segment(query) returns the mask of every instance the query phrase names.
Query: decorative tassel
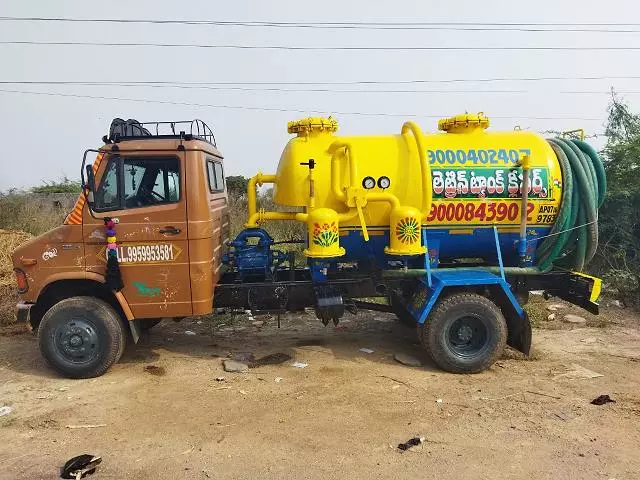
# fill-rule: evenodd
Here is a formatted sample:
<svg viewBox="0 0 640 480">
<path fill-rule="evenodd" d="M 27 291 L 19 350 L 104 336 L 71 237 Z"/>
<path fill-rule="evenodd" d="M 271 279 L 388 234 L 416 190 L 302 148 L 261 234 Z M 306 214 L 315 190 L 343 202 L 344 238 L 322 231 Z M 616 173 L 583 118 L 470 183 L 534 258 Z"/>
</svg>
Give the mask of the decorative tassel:
<svg viewBox="0 0 640 480">
<path fill-rule="evenodd" d="M 107 250 L 106 281 L 107 286 L 116 292 L 122 290 L 124 286 L 122 279 L 117 256 L 117 243 L 115 227 L 115 222 L 110 218 L 105 218 L 104 220 L 107 239 Z"/>
</svg>

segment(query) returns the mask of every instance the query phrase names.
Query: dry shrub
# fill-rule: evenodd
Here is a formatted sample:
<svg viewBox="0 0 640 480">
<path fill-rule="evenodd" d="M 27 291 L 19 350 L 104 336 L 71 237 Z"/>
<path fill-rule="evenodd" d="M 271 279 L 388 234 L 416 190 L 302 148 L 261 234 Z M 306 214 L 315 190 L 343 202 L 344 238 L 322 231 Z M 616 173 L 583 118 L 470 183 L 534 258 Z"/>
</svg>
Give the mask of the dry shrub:
<svg viewBox="0 0 640 480">
<path fill-rule="evenodd" d="M 0 326 L 9 323 L 15 320 L 15 306 L 18 299 L 16 289 L 11 256 L 14 250 L 33 236 L 23 231 L 0 230 Z"/>
<path fill-rule="evenodd" d="M 0 193 L 0 229 L 6 229 L 27 232 L 33 235 L 38 235 L 61 225 L 66 215 L 72 209 L 66 205 L 58 205 L 46 200 L 42 196 L 34 195 L 28 192 L 12 192 L 8 194 Z"/>
<path fill-rule="evenodd" d="M 34 235 L 38 235 L 60 225 L 70 209 L 69 205 L 58 205 L 47 197 L 35 195 L 30 192 L 13 190 L 7 193 L 0 193 L 0 324 L 10 323 L 15 320 L 15 306 L 18 299 L 16 291 L 11 255 L 16 248 Z"/>
</svg>

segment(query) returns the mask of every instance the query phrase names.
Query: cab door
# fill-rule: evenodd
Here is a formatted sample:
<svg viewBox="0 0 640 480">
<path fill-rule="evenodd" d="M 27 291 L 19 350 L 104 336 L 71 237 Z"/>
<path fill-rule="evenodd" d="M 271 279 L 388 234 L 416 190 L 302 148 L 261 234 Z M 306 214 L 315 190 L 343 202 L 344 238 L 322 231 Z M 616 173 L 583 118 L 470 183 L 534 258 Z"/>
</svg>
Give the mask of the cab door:
<svg viewBox="0 0 640 480">
<path fill-rule="evenodd" d="M 83 234 L 86 247 L 87 270 L 104 275 L 107 255 L 107 239 L 105 234 L 104 217 L 111 217 L 116 223 L 117 254 L 124 287 L 122 291 L 133 313 L 136 318 L 171 317 L 190 316 L 192 312 L 189 267 L 188 228 L 186 202 L 184 153 L 127 155 L 124 151 L 121 155 L 111 155 L 100 173 L 94 199 L 95 219 L 85 207 L 83 217 Z"/>
</svg>

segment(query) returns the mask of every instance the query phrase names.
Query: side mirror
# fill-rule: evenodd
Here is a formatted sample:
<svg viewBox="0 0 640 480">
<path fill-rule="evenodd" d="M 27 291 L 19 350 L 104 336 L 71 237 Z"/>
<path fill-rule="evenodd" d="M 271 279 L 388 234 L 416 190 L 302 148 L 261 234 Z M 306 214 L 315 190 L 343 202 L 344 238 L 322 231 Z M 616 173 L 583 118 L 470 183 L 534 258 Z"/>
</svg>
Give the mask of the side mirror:
<svg viewBox="0 0 640 480">
<path fill-rule="evenodd" d="M 87 181 L 85 186 L 88 191 L 86 196 L 88 205 L 93 210 L 94 202 L 94 193 L 96 188 L 95 181 L 95 176 L 93 170 L 93 165 L 86 165 Z"/>
</svg>

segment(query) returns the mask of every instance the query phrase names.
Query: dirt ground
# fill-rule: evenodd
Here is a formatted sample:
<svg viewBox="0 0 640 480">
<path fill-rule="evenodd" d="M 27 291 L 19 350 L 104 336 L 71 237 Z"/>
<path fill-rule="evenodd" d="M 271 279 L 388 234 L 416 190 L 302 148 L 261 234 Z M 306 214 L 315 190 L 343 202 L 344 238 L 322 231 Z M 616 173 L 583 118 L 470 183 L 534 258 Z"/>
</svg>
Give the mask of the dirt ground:
<svg viewBox="0 0 640 480">
<path fill-rule="evenodd" d="M 73 381 L 57 377 L 41 361 L 34 336 L 9 327 L 0 338 L 0 403 L 14 410 L 0 419 L 0 479 L 55 479 L 60 466 L 70 457 L 84 453 L 100 455 L 104 461 L 92 479 L 232 479 L 257 478 L 334 479 L 354 478 L 522 479 L 640 479 L 640 333 L 638 317 L 629 310 L 612 307 L 583 326 L 540 320 L 534 332 L 534 358 L 527 360 L 510 351 L 489 371 L 475 375 L 453 375 L 438 370 L 421 350 L 414 331 L 398 324 L 388 314 L 366 313 L 347 317 L 338 328 L 324 327 L 310 314 L 285 316 L 278 330 L 275 318 L 239 316 L 221 321 L 188 319 L 180 323 L 163 322 L 127 352 L 122 360 L 101 378 Z M 240 352 L 251 352 L 257 357 L 274 353 L 287 353 L 293 359 L 277 365 L 262 366 L 237 374 L 223 372 L 222 359 Z M 426 362 L 422 368 L 407 367 L 392 360 L 395 352 L 411 354 Z M 426 442 L 402 454 L 396 447 L 413 436 L 424 436 Z M 600 394 L 608 394 L 617 402 L 595 407 L 589 402 Z M 582 367 L 603 376 L 586 379 Z M 307 368 L 293 368 L 292 361 L 308 363 Z M 582 311 L 564 306 L 560 313 Z M 358 351 L 362 347 L 375 350 L 369 354 Z M 162 367 L 150 373 L 145 366 Z M 252 323 L 264 319 L 262 327 Z"/>
</svg>

